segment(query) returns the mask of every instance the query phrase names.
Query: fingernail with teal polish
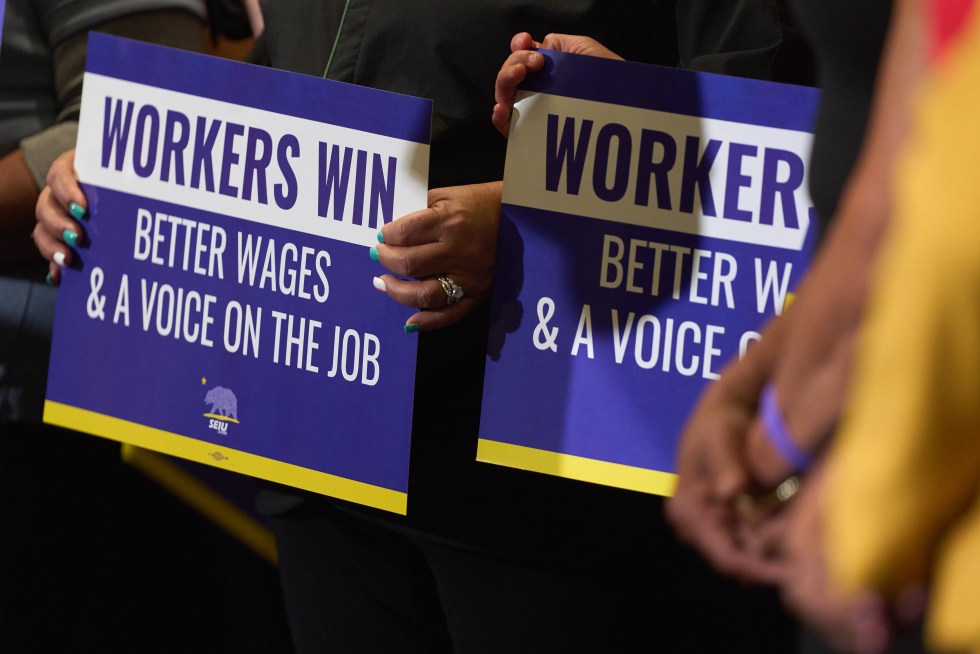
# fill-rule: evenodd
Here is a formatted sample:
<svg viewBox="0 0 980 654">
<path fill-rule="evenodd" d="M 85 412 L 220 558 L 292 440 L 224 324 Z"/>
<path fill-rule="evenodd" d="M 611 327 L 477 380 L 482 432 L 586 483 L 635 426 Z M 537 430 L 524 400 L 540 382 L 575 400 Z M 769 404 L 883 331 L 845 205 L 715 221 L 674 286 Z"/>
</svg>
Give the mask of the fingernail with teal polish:
<svg viewBox="0 0 980 654">
<path fill-rule="evenodd" d="M 69 205 L 69 210 L 76 220 L 80 220 L 86 216 L 86 209 L 79 204 L 75 202 L 71 202 Z"/>
<path fill-rule="evenodd" d="M 46 276 L 45 281 L 48 286 L 53 286 L 53 282 L 52 277 L 50 271 Z"/>
<path fill-rule="evenodd" d="M 409 324 L 405 324 L 403 328 L 405 334 L 411 334 L 419 331 L 419 325 L 414 323 Z"/>
<path fill-rule="evenodd" d="M 67 229 L 63 232 L 64 239 L 69 245 L 76 246 L 80 240 L 78 234 L 71 230 Z"/>
<path fill-rule="evenodd" d="M 371 247 L 369 251 L 369 255 L 372 260 L 375 261 L 379 261 L 379 255 L 378 251 L 376 247 Z"/>
<path fill-rule="evenodd" d="M 379 243 L 384 243 L 384 237 L 383 233 L 379 231 L 376 236 Z"/>
</svg>

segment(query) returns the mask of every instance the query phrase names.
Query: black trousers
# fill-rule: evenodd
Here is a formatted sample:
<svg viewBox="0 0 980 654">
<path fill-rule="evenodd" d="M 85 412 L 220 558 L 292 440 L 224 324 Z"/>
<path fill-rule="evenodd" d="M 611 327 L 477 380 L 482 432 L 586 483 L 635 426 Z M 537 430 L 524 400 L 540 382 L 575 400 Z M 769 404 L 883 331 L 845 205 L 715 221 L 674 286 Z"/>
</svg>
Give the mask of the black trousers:
<svg viewBox="0 0 980 654">
<path fill-rule="evenodd" d="M 384 523 L 350 509 L 318 501 L 273 517 L 280 557 L 280 570 L 293 639 L 300 654 L 316 652 L 512 654 L 529 653 L 623 652 L 706 653 L 724 652 L 781 653 L 794 651 L 795 629 L 765 590 L 745 588 L 712 575 L 692 553 L 677 549 L 668 565 L 644 566 L 642 561 L 619 561 L 614 565 L 598 564 L 584 551 L 579 566 L 523 561 L 466 548 Z M 656 578 L 667 569 L 672 573 L 669 578 Z M 656 561 L 658 552 L 650 552 L 649 561 Z"/>
</svg>

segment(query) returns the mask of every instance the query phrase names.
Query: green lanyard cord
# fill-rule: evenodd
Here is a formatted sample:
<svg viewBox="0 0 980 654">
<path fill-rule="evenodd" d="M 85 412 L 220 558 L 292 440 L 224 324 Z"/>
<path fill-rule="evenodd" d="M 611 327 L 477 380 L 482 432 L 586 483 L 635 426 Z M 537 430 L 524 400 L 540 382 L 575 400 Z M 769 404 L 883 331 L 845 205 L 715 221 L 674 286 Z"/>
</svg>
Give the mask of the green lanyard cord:
<svg viewBox="0 0 980 654">
<path fill-rule="evenodd" d="M 326 78 L 329 73 L 332 63 L 340 38 L 346 18 L 348 10 L 350 4 L 350 0 L 346 0 L 340 20 L 340 23 L 338 28 L 336 34 L 322 77 Z"/>
</svg>

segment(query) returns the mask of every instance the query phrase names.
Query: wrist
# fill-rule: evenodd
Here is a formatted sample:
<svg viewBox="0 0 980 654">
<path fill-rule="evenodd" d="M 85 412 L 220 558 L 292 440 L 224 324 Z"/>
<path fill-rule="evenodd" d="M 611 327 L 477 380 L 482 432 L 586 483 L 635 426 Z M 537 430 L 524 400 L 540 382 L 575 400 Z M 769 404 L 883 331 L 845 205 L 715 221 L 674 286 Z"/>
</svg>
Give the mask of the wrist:
<svg viewBox="0 0 980 654">
<path fill-rule="evenodd" d="M 763 436 L 767 444 L 789 470 L 791 474 L 804 472 L 812 466 L 813 460 L 811 453 L 797 443 L 790 431 L 783 413 L 780 408 L 775 388 L 772 383 L 768 383 L 761 390 L 758 418 L 760 427 L 759 433 Z"/>
</svg>

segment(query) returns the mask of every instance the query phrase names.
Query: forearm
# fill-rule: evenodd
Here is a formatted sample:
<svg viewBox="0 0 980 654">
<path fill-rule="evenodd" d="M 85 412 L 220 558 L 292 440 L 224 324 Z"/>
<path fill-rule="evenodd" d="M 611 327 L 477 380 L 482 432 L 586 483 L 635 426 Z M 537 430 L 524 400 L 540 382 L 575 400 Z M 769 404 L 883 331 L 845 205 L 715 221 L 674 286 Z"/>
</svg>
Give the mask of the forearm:
<svg viewBox="0 0 980 654">
<path fill-rule="evenodd" d="M 802 449 L 813 451 L 828 438 L 835 426 L 846 396 L 856 338 L 878 254 L 891 217 L 891 183 L 893 166 L 908 131 L 910 104 L 922 74 L 923 58 L 915 0 L 904 0 L 897 8 L 884 55 L 871 116 L 861 155 L 844 193 L 832 227 L 799 291 L 799 298 L 792 310 L 795 321 L 773 375 L 775 388 L 790 433 Z M 785 468 L 771 448 L 753 439 L 750 457 L 756 470 Z"/>
</svg>

